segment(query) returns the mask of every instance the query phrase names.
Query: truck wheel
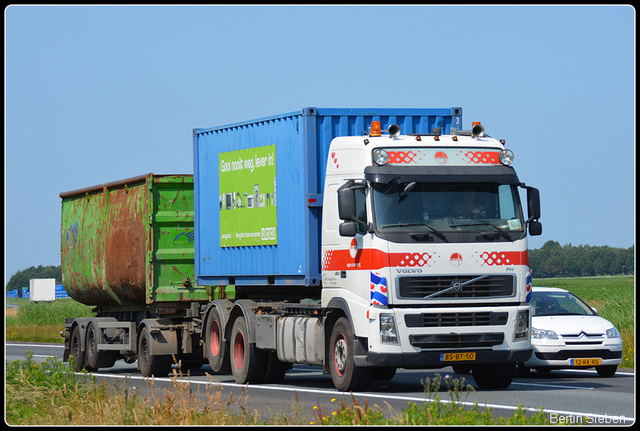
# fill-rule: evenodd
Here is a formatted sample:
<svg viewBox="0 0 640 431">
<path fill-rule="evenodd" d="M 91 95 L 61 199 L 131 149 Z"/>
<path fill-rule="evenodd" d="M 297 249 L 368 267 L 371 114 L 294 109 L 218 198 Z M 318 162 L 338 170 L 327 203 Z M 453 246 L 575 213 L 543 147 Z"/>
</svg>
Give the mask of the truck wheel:
<svg viewBox="0 0 640 431">
<path fill-rule="evenodd" d="M 153 375 L 157 377 L 163 377 L 168 375 L 171 370 L 172 362 L 172 357 L 169 355 L 153 355 L 150 353 L 151 341 L 151 337 L 146 326 L 141 329 L 141 331 L 138 342 L 138 368 L 145 377 L 149 377 Z"/>
<path fill-rule="evenodd" d="M 265 372 L 265 362 L 264 351 L 256 348 L 255 343 L 249 343 L 247 324 L 245 318 L 241 316 L 234 321 L 231 333 L 230 345 L 231 351 L 231 356 L 230 360 L 232 373 L 236 382 L 241 384 L 252 383 L 262 383 Z"/>
<path fill-rule="evenodd" d="M 472 374 L 475 382 L 480 389 L 506 389 L 511 383 L 516 371 L 516 363 L 507 363 L 505 364 L 481 364 L 475 365 L 472 369 Z"/>
<path fill-rule="evenodd" d="M 280 361 L 275 351 L 271 351 L 269 352 L 265 352 L 266 360 L 265 373 L 263 377 L 262 383 L 280 383 L 284 378 L 287 370 L 291 368 L 292 364 Z"/>
<path fill-rule="evenodd" d="M 229 373 L 231 370 L 230 362 L 228 353 L 229 349 L 229 343 L 223 340 L 222 327 L 222 321 L 219 312 L 214 307 L 211 311 L 208 321 L 205 336 L 206 336 L 205 340 L 206 344 L 205 348 L 206 356 L 213 371 L 217 373 Z"/>
<path fill-rule="evenodd" d="M 100 368 L 108 368 L 114 366 L 118 353 L 115 351 L 98 351 L 98 345 L 100 341 L 100 333 L 94 322 L 88 326 L 85 345 L 86 349 L 85 355 L 86 357 L 86 363 L 91 369 L 96 370 Z"/>
<path fill-rule="evenodd" d="M 349 324 L 346 318 L 342 317 L 336 322 L 333 328 L 330 339 L 329 363 L 332 379 L 335 387 L 341 391 L 356 391 L 365 390 L 368 386 L 371 380 L 371 368 L 367 367 L 360 367 L 355 365 L 353 347 L 354 341 L 354 337 Z"/>
</svg>

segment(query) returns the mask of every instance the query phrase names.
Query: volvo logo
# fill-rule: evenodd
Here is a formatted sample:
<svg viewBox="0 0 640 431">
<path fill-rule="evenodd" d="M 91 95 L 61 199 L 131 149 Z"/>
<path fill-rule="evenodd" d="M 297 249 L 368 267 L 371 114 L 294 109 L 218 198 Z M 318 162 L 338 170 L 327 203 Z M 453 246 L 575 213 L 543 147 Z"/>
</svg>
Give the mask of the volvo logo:
<svg viewBox="0 0 640 431">
<path fill-rule="evenodd" d="M 407 274 L 418 273 L 422 273 L 422 269 L 416 269 L 412 268 L 410 269 L 406 269 L 396 268 L 397 273 Z"/>
<path fill-rule="evenodd" d="M 458 292 L 462 291 L 462 289 L 463 287 L 461 282 L 457 281 L 456 281 L 452 283 L 451 286 L 453 290 L 453 291 Z"/>
</svg>

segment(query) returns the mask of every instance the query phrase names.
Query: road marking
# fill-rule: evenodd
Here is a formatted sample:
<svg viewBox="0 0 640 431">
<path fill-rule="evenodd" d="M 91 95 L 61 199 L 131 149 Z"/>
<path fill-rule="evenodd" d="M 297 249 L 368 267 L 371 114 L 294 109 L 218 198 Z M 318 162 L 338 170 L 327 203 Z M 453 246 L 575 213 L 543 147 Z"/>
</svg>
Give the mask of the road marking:
<svg viewBox="0 0 640 431">
<path fill-rule="evenodd" d="M 592 390 L 596 388 L 592 387 L 584 387 L 572 386 L 552 384 L 527 383 L 521 382 L 512 382 L 511 385 L 531 386 L 538 387 L 543 387 L 555 389 L 575 389 Z"/>
</svg>

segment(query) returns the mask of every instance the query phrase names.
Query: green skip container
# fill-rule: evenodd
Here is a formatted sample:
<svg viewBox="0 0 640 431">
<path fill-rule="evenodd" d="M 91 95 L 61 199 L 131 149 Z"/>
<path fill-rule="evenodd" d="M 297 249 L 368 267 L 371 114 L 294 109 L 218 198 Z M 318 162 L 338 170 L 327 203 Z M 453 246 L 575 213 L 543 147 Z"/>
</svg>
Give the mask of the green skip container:
<svg viewBox="0 0 640 431">
<path fill-rule="evenodd" d="M 150 174 L 62 193 L 61 238 L 61 264 L 64 286 L 71 298 L 88 305 L 131 305 L 134 310 L 157 304 L 200 302 L 211 300 L 211 286 L 195 287 L 194 264 L 194 200 L 192 175 L 156 175 Z"/>
</svg>

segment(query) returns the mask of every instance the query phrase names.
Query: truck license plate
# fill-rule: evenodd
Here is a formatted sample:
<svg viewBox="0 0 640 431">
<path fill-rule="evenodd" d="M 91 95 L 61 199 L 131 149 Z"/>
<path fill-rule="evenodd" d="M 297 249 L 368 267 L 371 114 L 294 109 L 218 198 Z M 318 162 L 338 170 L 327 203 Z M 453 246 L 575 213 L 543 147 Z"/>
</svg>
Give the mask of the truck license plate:
<svg viewBox="0 0 640 431">
<path fill-rule="evenodd" d="M 572 367 L 573 366 L 597 366 L 601 365 L 601 359 L 599 358 L 581 358 L 579 359 L 571 359 L 570 363 Z"/>
<path fill-rule="evenodd" d="M 474 361 L 476 358 L 476 352 L 461 352 L 459 353 L 444 353 L 440 355 L 440 362 L 449 361 Z"/>
</svg>

